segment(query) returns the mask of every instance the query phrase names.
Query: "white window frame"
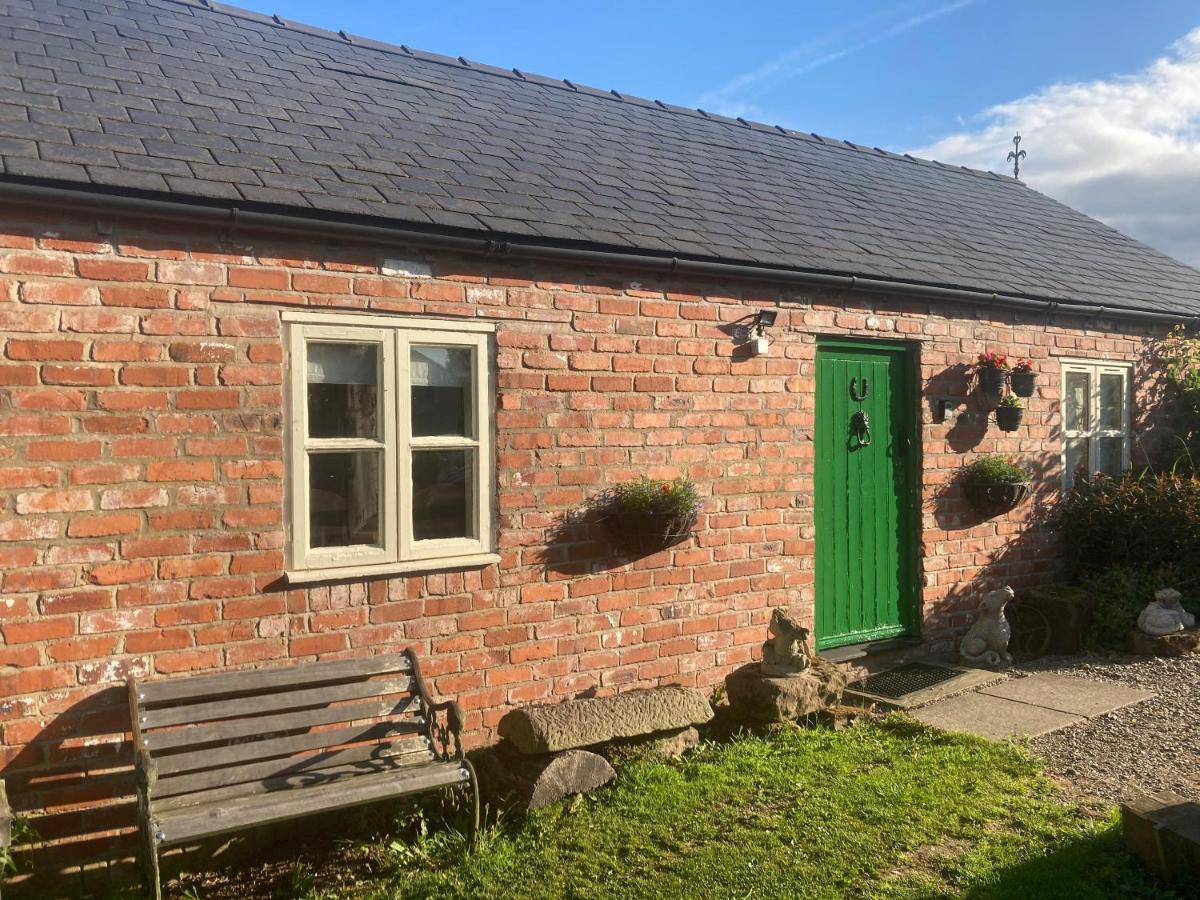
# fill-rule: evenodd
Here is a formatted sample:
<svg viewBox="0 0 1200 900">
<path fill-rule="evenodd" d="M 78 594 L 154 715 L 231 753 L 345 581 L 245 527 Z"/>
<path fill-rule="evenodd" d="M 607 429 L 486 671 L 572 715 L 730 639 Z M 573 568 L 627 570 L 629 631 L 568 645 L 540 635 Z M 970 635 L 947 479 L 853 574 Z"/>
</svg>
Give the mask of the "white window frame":
<svg viewBox="0 0 1200 900">
<path fill-rule="evenodd" d="M 1122 437 L 1122 472 L 1131 467 L 1132 421 L 1132 363 L 1090 359 L 1061 359 L 1060 402 L 1062 487 L 1064 491 L 1071 487 L 1073 473 L 1068 467 L 1068 440 L 1089 438 L 1088 461 L 1088 472 L 1098 471 L 1099 437 Z M 1067 430 L 1067 375 L 1072 372 L 1081 372 L 1089 375 L 1089 427 L 1087 431 Z M 1120 430 L 1100 428 L 1100 389 L 1101 375 L 1121 375 L 1123 382 L 1123 416 Z"/>
<path fill-rule="evenodd" d="M 492 345 L 493 324 L 479 322 L 293 311 L 281 314 L 287 331 L 288 363 L 288 433 L 287 477 L 288 581 L 297 583 L 380 574 L 468 567 L 496 563 L 494 508 L 494 376 Z M 383 453 L 380 506 L 381 546 L 309 547 L 309 458 L 313 452 L 366 449 Z M 380 365 L 378 411 L 381 432 L 378 438 L 308 438 L 307 407 L 307 345 L 337 342 L 378 344 Z M 422 345 L 472 348 L 472 434 L 468 436 L 412 437 L 410 350 Z M 476 538 L 415 540 L 413 534 L 412 452 L 417 449 L 474 449 L 472 524 Z"/>
</svg>

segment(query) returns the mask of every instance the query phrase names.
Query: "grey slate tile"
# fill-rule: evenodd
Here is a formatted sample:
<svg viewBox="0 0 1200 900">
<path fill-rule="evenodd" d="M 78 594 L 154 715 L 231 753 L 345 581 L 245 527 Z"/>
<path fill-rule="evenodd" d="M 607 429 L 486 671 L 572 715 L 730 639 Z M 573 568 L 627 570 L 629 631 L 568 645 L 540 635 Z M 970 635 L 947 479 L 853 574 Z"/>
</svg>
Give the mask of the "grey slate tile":
<svg viewBox="0 0 1200 900">
<path fill-rule="evenodd" d="M 233 8 L 172 0 L 13 0 L 0 6 L 0 177 L 41 178 L 353 215 L 538 239 L 588 241 L 617 247 L 878 277 L 891 277 L 1079 302 L 1200 313 L 1200 273 L 1003 176 L 971 171 L 613 93 L 358 39 L 353 44 L 319 29 L 280 26 L 268 17 Z"/>
</svg>

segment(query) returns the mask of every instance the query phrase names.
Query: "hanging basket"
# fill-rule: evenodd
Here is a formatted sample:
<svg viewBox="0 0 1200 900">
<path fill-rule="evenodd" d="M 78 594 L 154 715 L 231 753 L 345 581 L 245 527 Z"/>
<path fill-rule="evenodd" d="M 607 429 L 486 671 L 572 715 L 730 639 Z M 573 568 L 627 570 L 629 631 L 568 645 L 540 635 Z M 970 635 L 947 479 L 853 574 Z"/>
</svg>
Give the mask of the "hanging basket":
<svg viewBox="0 0 1200 900">
<path fill-rule="evenodd" d="M 1004 370 L 993 368 L 983 368 L 978 370 L 977 375 L 979 388 L 982 393 L 994 395 L 1002 394 L 1004 389 L 1006 374 Z"/>
<path fill-rule="evenodd" d="M 627 551 L 640 555 L 648 555 L 678 544 L 690 537 L 698 518 L 698 513 L 694 512 L 684 515 L 649 512 L 611 511 L 600 520 L 614 541 Z"/>
<path fill-rule="evenodd" d="M 1036 382 L 1036 375 L 1033 371 L 1012 372 L 1009 379 L 1012 392 L 1019 397 L 1026 398 L 1033 396 Z"/>
<path fill-rule="evenodd" d="M 997 426 L 1001 431 L 1010 432 L 1016 431 L 1021 425 L 1023 418 L 1024 409 L 1020 407 L 1002 407 L 997 408 L 995 412 Z"/>
<path fill-rule="evenodd" d="M 968 483 L 964 485 L 964 494 L 973 510 L 989 518 L 1007 513 L 1024 501 L 1030 494 L 1030 483 L 1008 483 L 1002 484 Z"/>
</svg>

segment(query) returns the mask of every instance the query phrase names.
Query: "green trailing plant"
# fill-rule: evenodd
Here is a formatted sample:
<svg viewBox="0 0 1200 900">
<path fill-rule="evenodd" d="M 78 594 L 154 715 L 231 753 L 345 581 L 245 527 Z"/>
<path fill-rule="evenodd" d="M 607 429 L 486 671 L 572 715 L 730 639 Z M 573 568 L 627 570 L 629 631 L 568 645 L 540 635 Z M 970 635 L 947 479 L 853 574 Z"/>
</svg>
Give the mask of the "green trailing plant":
<svg viewBox="0 0 1200 900">
<path fill-rule="evenodd" d="M 1200 477 L 1176 472 L 1154 473 L 1146 471 L 1117 478 L 1101 474 L 1079 478 L 1061 505 L 1060 514 L 1068 571 L 1074 580 L 1081 581 L 1114 566 L 1145 572 L 1180 566 L 1182 576 L 1191 579 L 1200 573 Z"/>
<path fill-rule="evenodd" d="M 1171 411 L 1171 425 L 1179 440 L 1174 446 L 1176 458 L 1172 462 L 1173 467 L 1195 471 L 1200 458 L 1200 334 L 1179 325 L 1173 329 L 1162 345 L 1162 356 L 1164 361 Z"/>
<path fill-rule="evenodd" d="M 1179 583 L 1179 572 L 1173 568 L 1164 568 L 1148 571 L 1118 565 L 1086 578 L 1084 584 L 1094 604 L 1091 628 L 1088 637 L 1089 650 L 1128 650 L 1130 634 L 1136 627 L 1138 615 L 1153 598 L 1156 591 Z"/>
<path fill-rule="evenodd" d="M 11 821 L 11 844 L 16 845 L 24 845 L 32 843 L 38 840 L 38 834 L 29 821 L 25 816 L 18 815 Z M 21 870 L 17 855 L 13 848 L 0 846 L 0 880 L 9 875 L 15 874 Z"/>
<path fill-rule="evenodd" d="M 1000 408 L 1022 409 L 1023 407 L 1019 398 L 1014 394 L 1007 394 L 1002 397 L 999 403 Z"/>
<path fill-rule="evenodd" d="M 974 486 L 987 486 L 1021 484 L 1028 483 L 1033 475 L 1028 468 L 1018 463 L 1014 458 L 995 455 L 987 455 L 978 458 L 963 469 L 963 484 Z"/>
<path fill-rule="evenodd" d="M 614 487 L 601 499 L 601 503 L 608 512 L 629 513 L 646 513 L 685 518 L 696 514 L 700 509 L 701 501 L 695 485 L 690 479 L 682 477 L 671 480 L 657 480 L 642 476 L 637 479 Z"/>
</svg>

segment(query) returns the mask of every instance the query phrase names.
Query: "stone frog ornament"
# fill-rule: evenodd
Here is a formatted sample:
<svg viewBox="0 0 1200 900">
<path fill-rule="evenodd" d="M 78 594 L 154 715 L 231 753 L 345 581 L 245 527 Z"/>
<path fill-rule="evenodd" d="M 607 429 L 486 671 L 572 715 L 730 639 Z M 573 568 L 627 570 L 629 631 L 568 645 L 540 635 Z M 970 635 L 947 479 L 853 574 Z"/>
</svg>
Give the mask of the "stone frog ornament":
<svg viewBox="0 0 1200 900">
<path fill-rule="evenodd" d="M 1182 608 L 1180 592 L 1172 588 L 1165 588 L 1156 591 L 1154 598 L 1138 616 L 1137 626 L 1140 631 L 1151 636 L 1162 636 L 1179 632 L 1195 626 L 1195 617 Z"/>
<path fill-rule="evenodd" d="M 763 646 L 763 656 L 760 673 L 767 676 L 784 676 L 800 674 L 812 665 L 812 654 L 808 645 L 809 629 L 803 627 L 782 609 L 776 608 L 773 612 L 768 629 L 771 637 Z"/>
<path fill-rule="evenodd" d="M 1010 586 L 986 593 L 980 604 L 977 618 L 960 644 L 960 655 L 966 662 L 996 667 L 1007 666 L 1013 662 L 1008 646 L 1012 631 L 1004 614 L 1005 607 L 1014 597 L 1014 592 Z"/>
</svg>

